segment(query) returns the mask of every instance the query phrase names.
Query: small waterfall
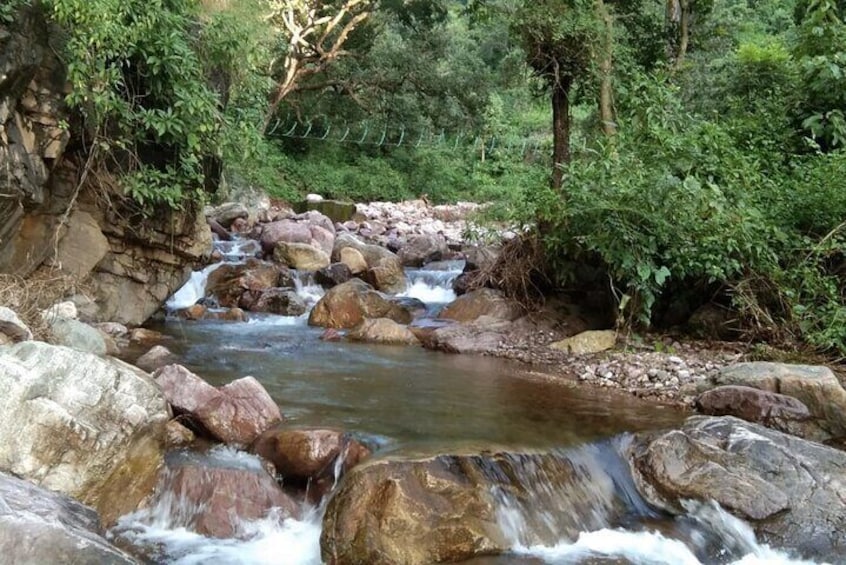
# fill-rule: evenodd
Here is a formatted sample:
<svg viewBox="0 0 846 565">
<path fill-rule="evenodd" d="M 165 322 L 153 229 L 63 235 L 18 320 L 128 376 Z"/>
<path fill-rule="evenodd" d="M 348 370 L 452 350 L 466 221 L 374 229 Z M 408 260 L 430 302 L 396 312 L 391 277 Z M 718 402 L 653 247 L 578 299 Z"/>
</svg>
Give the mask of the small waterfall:
<svg viewBox="0 0 846 565">
<path fill-rule="evenodd" d="M 452 287 L 454 281 L 462 272 L 464 268 L 464 261 L 446 261 L 428 265 L 419 269 L 406 269 L 406 276 L 408 280 L 408 288 L 400 296 L 418 299 L 428 306 L 441 306 L 453 301 L 457 297 Z"/>
<path fill-rule="evenodd" d="M 292 270 L 294 278 L 295 291 L 305 302 L 309 309 L 315 305 L 325 293 L 325 289 L 315 281 L 314 272 L 309 272 Z"/>
</svg>

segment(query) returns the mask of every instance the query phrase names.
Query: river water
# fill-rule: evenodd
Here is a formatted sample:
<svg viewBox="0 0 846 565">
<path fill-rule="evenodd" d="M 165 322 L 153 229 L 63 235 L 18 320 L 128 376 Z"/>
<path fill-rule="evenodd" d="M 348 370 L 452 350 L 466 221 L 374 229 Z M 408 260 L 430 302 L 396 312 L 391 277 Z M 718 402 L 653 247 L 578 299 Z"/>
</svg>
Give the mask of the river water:
<svg viewBox="0 0 846 565">
<path fill-rule="evenodd" d="M 528 563 L 577 563 L 696 564 L 704 562 L 735 563 L 800 563 L 757 543 L 748 526 L 714 506 L 693 506 L 684 520 L 658 520 L 623 477 L 627 472 L 615 456 L 614 444 L 630 432 L 664 429 L 680 424 L 686 415 L 677 410 L 602 391 L 576 387 L 530 372 L 525 366 L 499 359 L 436 353 L 418 347 L 384 346 L 319 340 L 322 330 L 308 327 L 306 317 L 254 316 L 246 323 L 207 321 L 187 322 L 172 318 L 154 327 L 172 338 L 164 344 L 180 357 L 180 362 L 217 386 L 250 374 L 259 380 L 279 405 L 289 425 L 343 428 L 374 449 L 376 457 L 402 458 L 447 453 L 554 451 L 562 457 L 593 461 L 584 467 L 586 481 L 614 485 L 610 496 L 631 500 L 634 522 L 626 529 L 583 519 L 585 530 L 576 541 L 555 540 L 554 518 L 547 509 L 544 543 L 536 543 L 538 522 L 529 519 L 533 509 L 517 508 L 507 499 L 501 500 L 500 525 L 514 543 L 508 556 L 473 560 L 479 564 Z M 135 547 L 151 562 L 189 564 L 320 564 L 319 536 L 323 508 L 309 508 L 301 520 L 268 518 L 241 525 L 246 539 L 210 539 L 190 531 L 181 517 L 201 509 L 184 507 L 184 503 L 167 497 L 152 507 L 123 518 L 112 534 L 122 543 Z M 421 299 L 430 315 L 452 299 L 451 282 L 463 265 L 449 263 L 410 272 L 406 299 Z M 251 468 L 261 464 L 256 457 L 227 447 L 190 455 L 214 465 Z M 170 302 L 171 307 L 184 307 L 201 298 L 209 268 L 199 272 Z M 303 276 L 298 284 L 298 292 L 312 305 L 324 292 Z M 549 507 L 550 497 L 542 478 L 526 476 L 524 481 L 545 496 L 538 505 Z M 238 262 L 241 248 L 224 247 L 228 260 Z M 661 526 L 655 529 L 644 526 L 651 521 Z"/>
</svg>

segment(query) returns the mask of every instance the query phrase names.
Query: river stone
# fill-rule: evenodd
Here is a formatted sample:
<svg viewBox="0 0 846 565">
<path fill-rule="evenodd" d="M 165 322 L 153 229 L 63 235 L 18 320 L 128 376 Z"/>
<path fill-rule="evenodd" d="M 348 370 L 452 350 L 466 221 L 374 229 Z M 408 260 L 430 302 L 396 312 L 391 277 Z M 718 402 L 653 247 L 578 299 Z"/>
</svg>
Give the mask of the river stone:
<svg viewBox="0 0 846 565">
<path fill-rule="evenodd" d="M 253 377 L 242 377 L 218 389 L 219 395 L 202 404 L 194 411 L 194 415 L 203 427 L 215 438 L 222 442 L 237 446 L 248 446 L 264 431 L 281 421 L 282 417 L 278 406 L 258 381 Z"/>
<path fill-rule="evenodd" d="M 292 219 L 284 219 L 264 225 L 261 234 L 261 243 L 263 250 L 267 253 L 273 253 L 278 243 L 283 242 L 309 244 L 312 238 L 308 223 L 298 222 Z"/>
<path fill-rule="evenodd" d="M 353 341 L 359 341 L 372 343 L 402 345 L 419 345 L 420 342 L 413 332 L 406 326 L 397 323 L 392 320 L 385 318 L 378 318 L 376 319 L 365 319 L 348 333 L 348 338 Z"/>
<path fill-rule="evenodd" d="M 715 501 L 734 514 L 750 521 L 761 541 L 776 547 L 787 547 L 808 558 L 840 561 L 846 550 L 846 453 L 732 417 L 698 417 L 689 418 L 681 429 L 643 439 L 633 458 L 635 477 L 641 492 L 656 506 L 681 512 L 681 501 L 690 499 Z"/>
<path fill-rule="evenodd" d="M 248 208 L 242 204 L 234 202 L 226 202 L 212 209 L 206 213 L 206 217 L 218 223 L 228 230 L 236 219 L 248 219 L 250 214 Z"/>
<path fill-rule="evenodd" d="M 156 345 L 149 350 L 135 361 L 135 365 L 145 371 L 152 372 L 160 368 L 175 362 L 176 356 L 167 348 L 161 345 Z"/>
<path fill-rule="evenodd" d="M 262 291 L 249 306 L 250 311 L 269 313 L 285 316 L 299 316 L 305 313 L 307 309 L 305 301 L 295 291 L 285 289 L 275 288 Z M 242 301 L 247 295 L 242 297 Z"/>
<path fill-rule="evenodd" d="M 77 320 L 55 316 L 47 318 L 50 330 L 57 345 L 61 345 L 96 355 L 105 355 L 107 350 L 105 340 L 99 330 Z"/>
<path fill-rule="evenodd" d="M 462 252 L 465 258 L 465 262 L 464 273 L 488 268 L 495 262 L 500 252 L 498 248 L 487 246 L 472 245 L 463 247 Z"/>
<path fill-rule="evenodd" d="M 21 341 L 25 341 L 33 339 L 33 334 L 27 325 L 21 321 L 16 312 L 4 306 L 0 306 L 0 334 L 7 336 L 10 342 L 15 343 Z"/>
<path fill-rule="evenodd" d="M 589 330 L 550 344 L 549 347 L 567 352 L 572 355 L 583 355 L 597 353 L 614 348 L 616 344 L 616 332 L 612 330 Z"/>
<path fill-rule="evenodd" d="M 106 523 L 112 523 L 117 517 L 135 509 L 139 502 L 151 492 L 163 455 L 164 427 L 170 416 L 167 404 L 160 389 L 144 372 L 123 362 L 44 343 L 30 341 L 0 348 L 0 411 L 4 424 L 0 429 L 0 469 L 32 481 L 41 486 L 67 494 L 96 508 Z"/>
<path fill-rule="evenodd" d="M 335 233 L 320 225 L 310 225 L 310 230 L 312 238 L 310 242 L 311 245 L 319 248 L 329 257 L 332 253 L 334 245 Z"/>
<path fill-rule="evenodd" d="M 749 387 L 730 385 L 713 388 L 701 394 L 695 400 L 696 409 L 703 414 L 715 416 L 735 416 L 747 421 L 761 424 L 780 431 L 815 441 L 825 441 L 830 438 L 812 419 L 809 409 L 796 398 Z"/>
<path fill-rule="evenodd" d="M 196 438 L 195 434 L 188 428 L 183 425 L 177 420 L 173 419 L 168 422 L 166 426 L 166 431 L 167 445 L 171 448 L 184 446 L 193 443 Z"/>
<path fill-rule="evenodd" d="M 203 405 L 220 396 L 220 391 L 181 365 L 173 364 L 157 369 L 152 375 L 155 381 L 161 388 L 167 400 L 173 408 L 176 414 L 185 414 L 190 415 L 194 413 Z"/>
<path fill-rule="evenodd" d="M 333 223 L 338 222 L 342 223 L 351 220 L 356 212 L 356 206 L 354 203 L 335 200 L 321 199 L 323 200 L 307 200 L 299 203 L 295 206 L 295 210 L 299 213 L 305 212 L 312 210 L 319 212 L 329 218 Z"/>
<path fill-rule="evenodd" d="M 398 254 L 403 266 L 420 267 L 427 263 L 434 261 L 440 261 L 448 252 L 447 242 L 443 235 L 436 234 L 430 235 L 419 235 L 410 237 L 406 244 L 401 247 Z"/>
<path fill-rule="evenodd" d="M 341 482 L 326 508 L 321 537 L 321 554 L 324 562 L 339 565 L 365 563 L 376 565 L 398 563 L 412 565 L 463 561 L 477 557 L 508 552 L 517 542 L 527 545 L 559 543 L 563 540 L 573 540 L 583 531 L 591 531 L 618 524 L 627 511 L 608 469 L 613 467 L 589 451 L 566 454 L 537 454 L 444 455 L 420 460 L 379 460 L 366 462 L 352 469 Z M 506 510 L 528 524 L 520 539 L 513 539 L 513 532 L 503 532 L 499 522 L 501 511 Z"/>
<path fill-rule="evenodd" d="M 367 265 L 366 275 L 368 280 L 377 290 L 394 293 L 402 293 L 406 287 L 406 281 L 402 263 L 397 255 L 386 249 L 377 245 L 366 244 L 350 233 L 342 233 L 336 237 L 332 254 L 332 260 L 346 262 L 341 260 L 341 252 L 347 248 L 353 248 L 361 254 Z M 352 272 L 357 273 L 354 265 L 348 264 Z"/>
<path fill-rule="evenodd" d="M 352 274 L 349 267 L 340 261 L 339 263 L 334 263 L 322 269 L 318 270 L 315 274 L 315 281 L 325 288 L 331 288 L 339 284 L 346 282 L 352 278 Z"/>
<path fill-rule="evenodd" d="M 747 386 L 794 397 L 806 405 L 812 416 L 819 420 L 824 429 L 836 437 L 846 436 L 846 392 L 835 375 L 829 368 L 822 366 L 798 365 L 764 362 L 751 362 L 734 364 L 724 368 L 712 378 L 713 385 L 736 385 Z"/>
<path fill-rule="evenodd" d="M 358 279 L 354 279 L 331 288 L 317 303 L 312 310 L 309 317 L 309 325 L 336 328 L 352 328 L 358 325 L 366 318 L 387 318 L 402 324 L 409 324 L 412 320 L 411 314 L 400 306 L 386 299 L 365 282 Z"/>
<path fill-rule="evenodd" d="M 338 261 L 343 264 L 345 264 L 353 275 L 357 275 L 366 271 L 367 269 L 367 263 L 361 252 L 356 249 L 351 247 L 347 247 L 340 250 L 338 254 Z"/>
<path fill-rule="evenodd" d="M 368 457 L 371 451 L 343 431 L 330 429 L 286 429 L 276 428 L 265 431 L 252 445 L 251 450 L 272 463 L 285 481 L 292 480 L 306 481 L 310 479 L 316 480 L 322 477 L 330 477 L 334 480 L 336 459 L 342 458 L 340 471 L 344 473 Z"/>
<path fill-rule="evenodd" d="M 48 564 L 71 563 L 81 565 L 129 565 L 138 562 L 112 545 L 103 537 L 99 519 L 95 511 L 65 495 L 50 491 L 4 473 L 0 473 L 0 554 L 4 563 L 15 564 Z"/>
<path fill-rule="evenodd" d="M 488 288 L 483 288 L 464 294 L 448 305 L 439 313 L 439 318 L 455 320 L 459 322 L 471 322 L 483 316 L 500 320 L 513 321 L 525 313 L 523 308 L 515 302 L 506 298 L 502 292 Z"/>
<path fill-rule="evenodd" d="M 272 511 L 276 512 L 279 519 L 300 517 L 299 505 L 284 493 L 271 475 L 261 468 L 239 468 L 186 463 L 169 468 L 164 473 L 152 506 L 166 507 L 173 522 L 172 527 L 182 527 L 202 535 L 218 538 L 247 538 L 251 535 L 243 530 L 242 522 L 263 519 Z"/>
<path fill-rule="evenodd" d="M 301 271 L 316 271 L 330 265 L 330 256 L 320 249 L 309 244 L 283 242 L 279 242 L 274 249 L 273 255 L 274 259 L 294 269 Z"/>
<path fill-rule="evenodd" d="M 457 324 L 440 328 L 426 327 L 415 327 L 410 329 L 423 345 L 427 349 L 443 351 L 450 353 L 466 353 L 479 354 L 490 353 L 497 350 L 503 342 L 507 342 L 507 338 L 513 327 L 513 323 L 508 321 L 485 316 L 481 316 L 475 321 L 465 324 Z"/>
<path fill-rule="evenodd" d="M 203 304 L 194 304 L 186 308 L 182 309 L 177 312 L 178 316 L 184 319 L 192 321 L 202 320 L 206 315 L 209 309 Z"/>
<path fill-rule="evenodd" d="M 278 287 L 293 287 L 294 283 L 292 275 L 286 267 L 274 263 L 252 259 L 243 264 L 224 264 L 210 273 L 206 285 L 206 296 L 213 296 L 221 306 L 228 307 L 239 306 L 241 297 L 249 291 L 256 294 L 268 289 Z"/>
</svg>

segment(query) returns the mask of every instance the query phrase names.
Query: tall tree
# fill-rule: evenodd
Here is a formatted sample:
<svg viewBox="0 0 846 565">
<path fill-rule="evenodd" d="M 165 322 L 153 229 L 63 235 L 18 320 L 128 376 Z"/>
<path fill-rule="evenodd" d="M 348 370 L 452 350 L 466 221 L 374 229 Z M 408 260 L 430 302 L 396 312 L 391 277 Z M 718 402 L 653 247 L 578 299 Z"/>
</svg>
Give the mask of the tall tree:
<svg viewBox="0 0 846 565">
<path fill-rule="evenodd" d="M 265 130 L 283 100 L 302 87 L 304 79 L 320 73 L 345 53 L 343 48 L 351 33 L 370 16 L 372 9 L 372 0 L 346 0 L 339 2 L 320 0 L 269 0 L 270 12 L 269 19 L 285 39 L 285 52 L 274 62 L 273 69 L 276 83 L 265 119 Z"/>
<path fill-rule="evenodd" d="M 597 11 L 593 0 L 537 0 L 524 2 L 515 13 L 513 28 L 522 41 L 528 64 L 536 75 L 544 81 L 551 95 L 553 115 L 553 162 L 552 185 L 558 192 L 562 189 L 563 169 L 570 161 L 571 96 L 575 85 L 587 75 L 594 55 L 594 47 L 601 32 L 597 20 Z"/>
</svg>

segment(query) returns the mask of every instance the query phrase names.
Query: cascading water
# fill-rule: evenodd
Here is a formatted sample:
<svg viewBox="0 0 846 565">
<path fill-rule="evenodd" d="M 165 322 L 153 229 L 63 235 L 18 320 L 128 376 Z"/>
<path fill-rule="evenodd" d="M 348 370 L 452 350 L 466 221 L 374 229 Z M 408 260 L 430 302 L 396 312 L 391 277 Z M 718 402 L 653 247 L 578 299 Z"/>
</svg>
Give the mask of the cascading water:
<svg viewBox="0 0 846 565">
<path fill-rule="evenodd" d="M 518 378 L 516 366 L 495 359 L 440 355 L 413 348 L 325 342 L 318 339 L 321 330 L 307 327 L 305 317 L 252 315 L 246 324 L 209 321 L 194 325 L 171 318 L 161 329 L 175 338 L 169 345 L 188 367 L 218 385 L 249 373 L 259 378 L 293 425 L 338 427 L 359 433 L 379 453 L 449 453 L 460 448 L 474 451 L 535 449 L 548 452 L 561 445 L 582 445 L 546 456 L 504 455 L 494 462 L 489 456 L 476 456 L 479 475 L 489 481 L 501 531 L 511 545 L 511 553 L 488 562 L 681 564 L 720 563 L 803 563 L 757 543 L 750 527 L 713 504 L 689 503 L 684 516 L 672 517 L 656 512 L 639 496 L 622 452 L 628 439 L 620 432 L 660 429 L 678 424 L 683 416 L 662 408 L 608 397 L 607 393 L 563 388 L 552 383 Z M 166 473 L 153 505 L 123 518 L 111 534 L 121 543 L 128 544 L 152 563 L 278 564 L 305 565 L 320 563 L 319 539 L 324 506 L 308 508 L 298 519 L 284 518 L 273 512 L 258 520 L 238 521 L 236 538 L 218 539 L 192 532 L 192 520 L 202 509 L 170 493 Z M 462 261 L 407 270 L 409 285 L 401 297 L 423 301 L 430 314 L 455 298 L 451 283 L 463 271 Z M 168 302 L 168 309 L 185 308 L 204 298 L 207 276 L 222 264 L 240 263 L 260 251 L 254 242 L 235 241 L 216 244 L 225 261 L 199 271 Z M 205 464 L 254 469 L 262 465 L 256 457 L 228 448 L 216 448 L 203 455 Z M 324 292 L 309 274 L 295 272 L 295 290 L 311 308 Z M 336 460 L 335 481 L 340 476 L 341 462 Z M 615 435 L 614 441 L 595 441 Z"/>
</svg>

